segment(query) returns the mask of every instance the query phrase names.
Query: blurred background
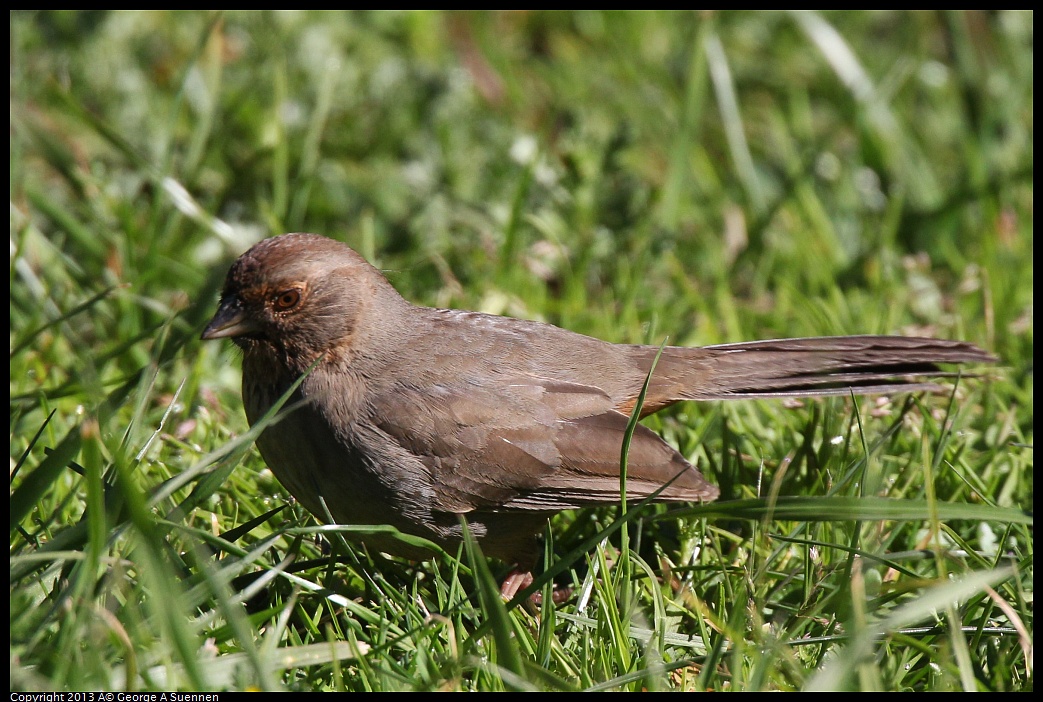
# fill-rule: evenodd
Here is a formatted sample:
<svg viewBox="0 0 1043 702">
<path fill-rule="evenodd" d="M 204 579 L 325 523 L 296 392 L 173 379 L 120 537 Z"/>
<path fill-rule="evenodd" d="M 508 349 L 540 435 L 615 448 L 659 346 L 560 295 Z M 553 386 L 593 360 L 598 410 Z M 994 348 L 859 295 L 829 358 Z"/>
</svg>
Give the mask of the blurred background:
<svg viewBox="0 0 1043 702">
<path fill-rule="evenodd" d="M 12 599 L 12 687 L 109 686 L 129 650 L 165 650 L 147 659 L 188 665 L 186 686 L 207 687 L 176 643 L 202 634 L 168 621 L 163 645 L 145 642 L 156 601 L 184 596 L 132 577 L 117 588 L 140 608 L 130 616 L 104 595 L 121 563 L 181 558 L 155 516 L 215 535 L 265 512 L 283 493 L 253 453 L 244 460 L 256 470 L 231 472 L 235 460 L 210 454 L 246 431 L 238 395 L 239 363 L 230 344 L 198 343 L 229 263 L 255 241 L 291 230 L 335 236 L 363 253 L 411 301 L 537 319 L 616 342 L 701 345 L 758 338 L 863 333 L 926 334 L 973 341 L 1002 357 L 1003 375 L 970 410 L 984 445 L 1032 445 L 1033 14 L 1027 11 L 863 12 L 395 12 L 18 11 L 10 14 L 10 134 Z M 1031 449 L 1004 453 L 978 472 L 1001 505 L 1031 504 Z M 800 422 L 754 408 L 749 415 L 751 441 L 800 442 Z M 687 434 L 668 419 L 655 425 L 691 455 L 706 434 Z M 703 464 L 730 491 L 711 449 Z M 101 614 L 60 614 L 91 600 Z M 76 642 L 98 636 L 106 643 L 87 653 Z M 220 481 L 193 483 L 216 465 Z M 680 419 L 703 416 L 694 408 L 677 410 Z M 133 546 L 118 546 L 132 523 Z"/>
</svg>

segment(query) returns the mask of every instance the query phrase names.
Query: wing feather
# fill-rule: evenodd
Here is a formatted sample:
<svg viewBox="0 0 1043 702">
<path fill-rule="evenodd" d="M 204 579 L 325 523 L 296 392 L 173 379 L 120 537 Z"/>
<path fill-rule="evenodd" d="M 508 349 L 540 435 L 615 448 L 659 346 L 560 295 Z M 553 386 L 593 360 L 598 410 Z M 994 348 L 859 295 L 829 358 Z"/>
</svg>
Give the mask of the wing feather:
<svg viewBox="0 0 1043 702">
<path fill-rule="evenodd" d="M 600 388 L 519 374 L 492 387 L 461 384 L 431 388 L 403 388 L 378 400 L 375 421 L 379 429 L 421 460 L 430 473 L 427 483 L 435 488 L 438 511 L 461 513 L 506 509 L 552 511 L 617 501 L 619 497 L 619 471 L 622 442 L 628 417 L 615 409 L 611 398 Z M 633 436 L 628 463 L 628 497 L 639 500 L 664 487 L 659 499 L 675 501 L 712 500 L 719 492 L 677 452 L 652 431 L 639 425 Z"/>
</svg>

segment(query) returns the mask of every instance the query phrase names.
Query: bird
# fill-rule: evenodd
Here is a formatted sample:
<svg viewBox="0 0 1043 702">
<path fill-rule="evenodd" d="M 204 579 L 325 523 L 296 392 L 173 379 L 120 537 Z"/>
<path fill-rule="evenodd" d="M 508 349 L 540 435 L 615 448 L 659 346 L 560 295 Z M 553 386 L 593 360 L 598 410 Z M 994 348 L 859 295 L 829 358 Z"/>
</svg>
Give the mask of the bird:
<svg viewBox="0 0 1043 702">
<path fill-rule="evenodd" d="M 230 339 L 242 350 L 242 399 L 248 423 L 255 425 L 297 383 L 277 420 L 267 424 L 255 442 L 263 459 L 288 492 L 320 519 L 342 524 L 387 525 L 448 550 L 459 546 L 468 528 L 486 556 L 500 559 L 512 569 L 501 587 L 506 599 L 531 583 L 547 518 L 560 511 L 620 502 L 620 453 L 628 421 L 648 380 L 640 417 L 682 401 L 829 396 L 937 389 L 929 377 L 943 374 L 937 364 L 993 363 L 995 357 L 969 342 L 917 337 L 864 335 L 751 341 L 703 347 L 615 344 L 544 323 L 469 311 L 421 306 L 407 301 L 374 266 L 344 243 L 317 234 L 289 233 L 262 240 L 240 256 L 227 273 L 216 312 L 200 336 L 205 340 Z M 721 493 L 683 456 L 647 426 L 637 424 L 629 449 L 626 487 L 628 500 L 697 503 L 713 502 Z M 432 556 L 431 550 L 378 530 L 362 538 L 369 547 L 415 561 Z"/>
</svg>

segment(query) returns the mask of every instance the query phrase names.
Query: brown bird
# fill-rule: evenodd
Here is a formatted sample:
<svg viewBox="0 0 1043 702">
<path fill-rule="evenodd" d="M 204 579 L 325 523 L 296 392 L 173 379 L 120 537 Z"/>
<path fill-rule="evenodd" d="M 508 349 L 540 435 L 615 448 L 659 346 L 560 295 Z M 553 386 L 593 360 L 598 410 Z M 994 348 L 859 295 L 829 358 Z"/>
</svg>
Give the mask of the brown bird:
<svg viewBox="0 0 1043 702">
<path fill-rule="evenodd" d="M 452 549 L 462 540 L 461 514 L 486 554 L 516 567 L 502 588 L 508 597 L 527 584 L 538 554 L 537 536 L 550 514 L 567 509 L 618 502 L 621 438 L 659 347 L 614 344 L 541 323 L 472 312 L 416 306 L 405 300 L 373 266 L 344 244 L 325 237 L 297 233 L 266 239 L 243 254 L 228 272 L 217 313 L 201 335 L 203 339 L 231 338 L 243 351 L 243 400 L 248 421 L 254 425 L 301 375 L 312 369 L 286 405 L 297 407 L 265 429 L 256 442 L 263 457 L 282 484 L 313 514 L 345 524 L 389 525 Z M 698 348 L 665 347 L 657 364 L 640 414 L 647 415 L 679 401 L 829 395 L 935 389 L 923 376 L 939 373 L 935 363 L 988 363 L 996 359 L 968 342 L 887 336 L 851 336 L 758 341 Z M 720 493 L 686 459 L 648 428 L 638 424 L 629 451 L 627 497 L 638 501 L 662 488 L 658 502 L 712 502 Z M 366 537 L 366 542 L 382 551 L 419 560 L 431 554 L 388 536 Z"/>
</svg>

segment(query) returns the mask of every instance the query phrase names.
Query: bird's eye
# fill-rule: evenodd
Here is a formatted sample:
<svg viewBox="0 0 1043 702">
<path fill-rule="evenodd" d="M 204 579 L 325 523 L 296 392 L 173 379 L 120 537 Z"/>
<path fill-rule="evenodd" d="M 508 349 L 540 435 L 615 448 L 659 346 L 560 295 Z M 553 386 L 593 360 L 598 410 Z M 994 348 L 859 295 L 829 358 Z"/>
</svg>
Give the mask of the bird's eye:
<svg viewBox="0 0 1043 702">
<path fill-rule="evenodd" d="M 301 297 L 301 291 L 295 287 L 281 292 L 274 297 L 273 302 L 275 309 L 281 311 L 286 311 L 294 308 L 300 303 Z"/>
</svg>

